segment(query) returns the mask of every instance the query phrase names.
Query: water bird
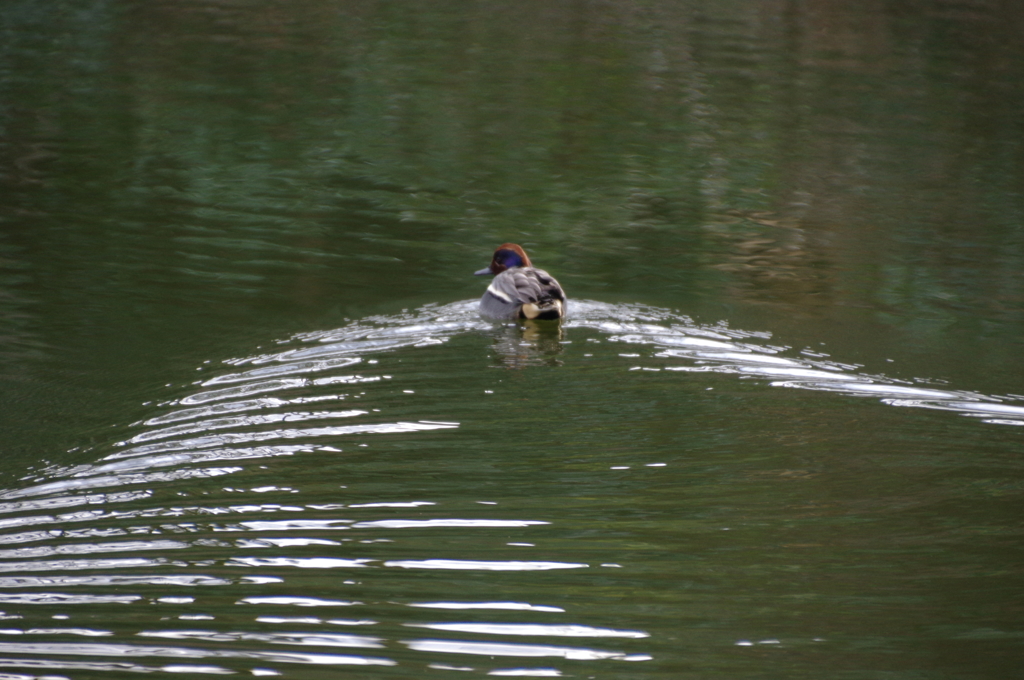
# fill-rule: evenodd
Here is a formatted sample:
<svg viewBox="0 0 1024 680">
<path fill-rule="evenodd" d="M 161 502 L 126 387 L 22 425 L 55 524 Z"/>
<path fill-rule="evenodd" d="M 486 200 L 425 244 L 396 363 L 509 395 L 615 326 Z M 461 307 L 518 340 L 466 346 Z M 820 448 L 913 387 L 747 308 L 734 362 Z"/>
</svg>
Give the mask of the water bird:
<svg viewBox="0 0 1024 680">
<path fill-rule="evenodd" d="M 534 268 L 528 256 L 521 246 L 513 243 L 503 243 L 495 251 L 489 267 L 476 271 L 475 275 L 491 275 L 495 277 L 481 299 L 479 309 L 482 316 L 497 319 L 559 319 L 564 317 L 566 309 L 566 296 L 560 284 L 546 271 Z"/>
</svg>

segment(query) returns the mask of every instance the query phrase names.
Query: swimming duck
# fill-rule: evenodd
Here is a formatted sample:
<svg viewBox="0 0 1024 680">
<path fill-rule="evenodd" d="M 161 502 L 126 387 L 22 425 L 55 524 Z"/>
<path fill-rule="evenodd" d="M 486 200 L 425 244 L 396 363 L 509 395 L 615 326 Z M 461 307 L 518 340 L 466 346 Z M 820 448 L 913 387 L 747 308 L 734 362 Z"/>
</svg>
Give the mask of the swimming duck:
<svg viewBox="0 0 1024 680">
<path fill-rule="evenodd" d="M 479 310 L 482 316 L 499 319 L 559 319 L 565 315 L 566 305 L 565 293 L 557 281 L 545 271 L 533 267 L 525 251 L 518 244 L 504 243 L 496 249 L 489 267 L 477 271 L 474 275 L 495 275 L 494 279 L 481 298 Z"/>
</svg>

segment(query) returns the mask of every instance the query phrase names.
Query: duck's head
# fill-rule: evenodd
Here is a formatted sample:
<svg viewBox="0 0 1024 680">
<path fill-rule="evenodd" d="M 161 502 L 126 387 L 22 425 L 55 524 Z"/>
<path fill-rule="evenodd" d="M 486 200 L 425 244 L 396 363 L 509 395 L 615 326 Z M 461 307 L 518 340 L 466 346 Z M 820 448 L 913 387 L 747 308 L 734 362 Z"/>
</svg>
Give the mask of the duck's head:
<svg viewBox="0 0 1024 680">
<path fill-rule="evenodd" d="M 501 245 L 495 250 L 494 255 L 489 267 L 476 271 L 474 275 L 496 275 L 508 269 L 520 267 L 531 267 L 532 265 L 526 253 L 519 245 L 512 243 L 506 243 Z"/>
</svg>

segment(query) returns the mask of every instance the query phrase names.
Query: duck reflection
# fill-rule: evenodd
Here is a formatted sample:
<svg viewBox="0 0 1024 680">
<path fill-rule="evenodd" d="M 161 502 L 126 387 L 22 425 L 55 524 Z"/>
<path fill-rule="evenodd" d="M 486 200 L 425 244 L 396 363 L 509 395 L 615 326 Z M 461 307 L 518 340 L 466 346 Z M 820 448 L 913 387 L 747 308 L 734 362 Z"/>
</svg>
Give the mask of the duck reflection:
<svg viewBox="0 0 1024 680">
<path fill-rule="evenodd" d="M 563 350 L 562 343 L 563 333 L 561 325 L 558 321 L 546 321 L 524 320 L 516 323 L 494 327 L 492 344 L 496 363 L 506 368 L 519 368 L 544 365 L 555 366 L 563 364 L 557 357 Z"/>
</svg>

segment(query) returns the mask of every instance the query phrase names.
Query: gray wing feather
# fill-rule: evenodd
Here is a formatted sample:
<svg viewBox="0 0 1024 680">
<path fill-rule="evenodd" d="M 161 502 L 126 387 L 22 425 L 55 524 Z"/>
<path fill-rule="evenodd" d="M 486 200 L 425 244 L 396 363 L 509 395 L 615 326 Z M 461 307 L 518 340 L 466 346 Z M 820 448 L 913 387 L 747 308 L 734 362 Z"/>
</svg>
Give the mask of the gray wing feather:
<svg viewBox="0 0 1024 680">
<path fill-rule="evenodd" d="M 521 305 L 528 303 L 543 305 L 554 300 L 565 300 L 564 292 L 558 282 L 545 271 L 531 268 L 518 268 L 507 270 L 496 276 L 481 301 L 481 313 L 487 316 L 502 318 L 515 318 Z"/>
<path fill-rule="evenodd" d="M 557 281 L 544 270 L 528 268 L 512 270 L 516 293 L 522 302 L 542 303 L 557 299 L 564 300 L 564 293 Z"/>
</svg>

